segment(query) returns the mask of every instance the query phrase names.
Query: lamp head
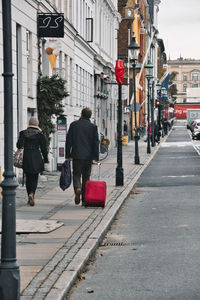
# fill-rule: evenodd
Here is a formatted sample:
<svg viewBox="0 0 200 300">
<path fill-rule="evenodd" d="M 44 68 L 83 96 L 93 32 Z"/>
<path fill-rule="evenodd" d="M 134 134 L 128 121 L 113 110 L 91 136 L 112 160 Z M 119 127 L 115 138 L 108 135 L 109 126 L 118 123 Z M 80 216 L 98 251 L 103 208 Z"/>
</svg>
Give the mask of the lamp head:
<svg viewBox="0 0 200 300">
<path fill-rule="evenodd" d="M 148 60 L 148 61 L 146 65 L 145 66 L 146 71 L 147 70 L 146 74 L 146 78 L 148 79 L 151 78 L 149 79 L 153 78 L 152 72 L 153 70 L 153 64 L 152 66 L 151 61 L 149 57 Z"/>
<path fill-rule="evenodd" d="M 134 32 L 132 38 L 130 45 L 129 43 L 128 48 L 130 58 L 136 60 L 138 57 L 140 47 L 137 43 L 134 35 Z"/>
</svg>

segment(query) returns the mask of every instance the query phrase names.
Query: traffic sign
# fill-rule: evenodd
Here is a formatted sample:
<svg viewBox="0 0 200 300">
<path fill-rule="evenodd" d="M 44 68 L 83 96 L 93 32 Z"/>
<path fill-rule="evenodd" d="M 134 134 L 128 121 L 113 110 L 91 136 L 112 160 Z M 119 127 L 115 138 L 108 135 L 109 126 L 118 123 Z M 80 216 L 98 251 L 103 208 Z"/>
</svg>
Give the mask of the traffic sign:
<svg viewBox="0 0 200 300">
<path fill-rule="evenodd" d="M 141 103 L 140 105 L 137 101 L 136 104 L 136 112 L 138 112 L 141 108 Z M 130 106 L 131 111 L 134 112 L 135 111 L 134 107 L 134 103 L 133 102 Z"/>
</svg>

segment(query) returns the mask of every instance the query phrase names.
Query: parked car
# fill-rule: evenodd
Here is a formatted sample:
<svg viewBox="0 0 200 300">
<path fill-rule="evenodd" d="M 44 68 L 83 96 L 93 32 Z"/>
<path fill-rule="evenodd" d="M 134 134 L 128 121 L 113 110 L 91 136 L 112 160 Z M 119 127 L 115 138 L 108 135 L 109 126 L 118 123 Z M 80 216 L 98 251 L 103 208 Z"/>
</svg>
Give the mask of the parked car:
<svg viewBox="0 0 200 300">
<path fill-rule="evenodd" d="M 200 123 L 200 119 L 196 119 L 194 120 L 189 124 L 187 126 L 188 130 L 189 128 L 191 132 L 195 132 L 194 131 L 195 126 L 197 126 L 196 129 L 198 129 L 198 125 L 196 125 Z"/>
<path fill-rule="evenodd" d="M 200 139 L 200 119 L 197 119 L 193 121 L 190 125 L 190 129 L 192 133 L 192 139 Z"/>
</svg>

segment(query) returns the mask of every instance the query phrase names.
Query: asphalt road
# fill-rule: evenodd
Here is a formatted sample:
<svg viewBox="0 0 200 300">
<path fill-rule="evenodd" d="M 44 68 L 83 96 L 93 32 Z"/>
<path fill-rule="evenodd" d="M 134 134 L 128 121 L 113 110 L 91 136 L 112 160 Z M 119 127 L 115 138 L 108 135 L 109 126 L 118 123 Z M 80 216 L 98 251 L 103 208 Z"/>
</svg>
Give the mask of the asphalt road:
<svg viewBox="0 0 200 300">
<path fill-rule="evenodd" d="M 87 299 L 98 300 L 122 300 L 200 300 L 200 294 L 200 175 L 200 158 L 193 146 L 189 135 L 185 127 L 175 126 L 167 141 L 163 143 L 155 156 L 140 178 L 132 193 L 126 201 L 102 244 L 97 252 L 95 259 L 89 264 L 85 273 L 80 276 L 80 280 L 73 288 L 67 299 L 74 300 Z"/>
</svg>

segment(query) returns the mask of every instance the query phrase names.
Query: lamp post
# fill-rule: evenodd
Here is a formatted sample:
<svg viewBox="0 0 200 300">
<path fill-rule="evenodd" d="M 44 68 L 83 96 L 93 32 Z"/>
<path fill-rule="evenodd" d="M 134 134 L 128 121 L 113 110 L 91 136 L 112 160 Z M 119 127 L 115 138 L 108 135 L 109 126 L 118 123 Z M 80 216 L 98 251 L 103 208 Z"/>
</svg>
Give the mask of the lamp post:
<svg viewBox="0 0 200 300">
<path fill-rule="evenodd" d="M 124 175 L 122 165 L 122 87 L 124 72 L 124 61 L 122 60 L 117 60 L 116 62 L 115 71 L 116 79 L 118 83 L 118 92 L 119 90 L 118 97 L 118 112 L 117 117 L 118 115 L 117 124 L 117 159 L 116 178 L 116 186 L 123 186 L 124 184 Z"/>
<path fill-rule="evenodd" d="M 151 118 L 152 134 L 152 139 L 151 144 L 153 148 L 155 145 L 155 133 L 154 118 L 154 103 L 155 105 L 154 100 L 154 84 L 155 84 L 153 80 L 151 88 Z"/>
<path fill-rule="evenodd" d="M 12 68 L 12 47 L 11 12 L 11 0 L 2 0 L 2 7 L 3 29 L 3 45 L 4 67 L 4 74 L 3 72 L 4 80 L 4 166 L 5 170 L 3 175 L 4 179 L 1 185 L 3 190 L 2 195 L 3 195 L 2 204 L 2 225 L 1 248 L 0 278 L 0 300 L 20 300 L 20 282 L 19 267 L 16 258 L 16 209 L 15 204 L 17 183 L 15 179 L 15 174 L 13 170 L 13 98 L 12 75 L 13 77 Z"/>
<path fill-rule="evenodd" d="M 158 81 L 156 85 L 157 89 L 157 94 L 158 102 L 157 100 L 158 115 L 157 124 L 158 122 L 158 131 L 160 134 L 161 127 L 161 101 L 160 103 L 161 97 L 161 83 Z M 160 135 L 159 133 L 158 136 L 158 141 L 160 141 Z"/>
<path fill-rule="evenodd" d="M 148 97 L 147 110 L 147 121 L 148 125 L 147 132 L 147 154 L 149 154 L 151 153 L 150 140 L 150 80 L 153 78 L 152 73 L 153 65 L 151 63 L 150 59 L 148 59 L 148 63 L 145 65 L 145 69 L 147 70 L 146 78 L 148 82 L 148 92 L 147 99 Z"/>
<path fill-rule="evenodd" d="M 134 33 L 132 39 L 132 40 L 128 47 L 128 48 L 130 55 L 130 60 L 132 64 L 133 68 L 133 84 L 134 102 L 134 106 L 135 130 L 134 141 L 135 139 L 135 164 L 140 164 L 139 152 L 138 141 L 139 139 L 137 125 L 137 119 L 136 100 L 136 86 L 135 82 L 136 70 L 136 60 L 137 60 L 140 47 L 137 43 L 136 44 Z M 132 115 L 132 110 L 131 113 Z"/>
<path fill-rule="evenodd" d="M 165 112 L 164 114 L 165 109 L 165 105 L 164 101 L 163 102 L 163 107 L 164 109 L 162 109 L 161 114 L 162 114 L 161 119 L 162 117 L 162 126 L 163 124 L 162 136 L 164 137 L 165 134 L 166 136 L 167 132 L 167 122 L 165 118 Z M 161 99 L 163 100 L 166 100 L 165 95 L 166 97 L 166 89 L 163 85 L 161 88 Z"/>
</svg>

